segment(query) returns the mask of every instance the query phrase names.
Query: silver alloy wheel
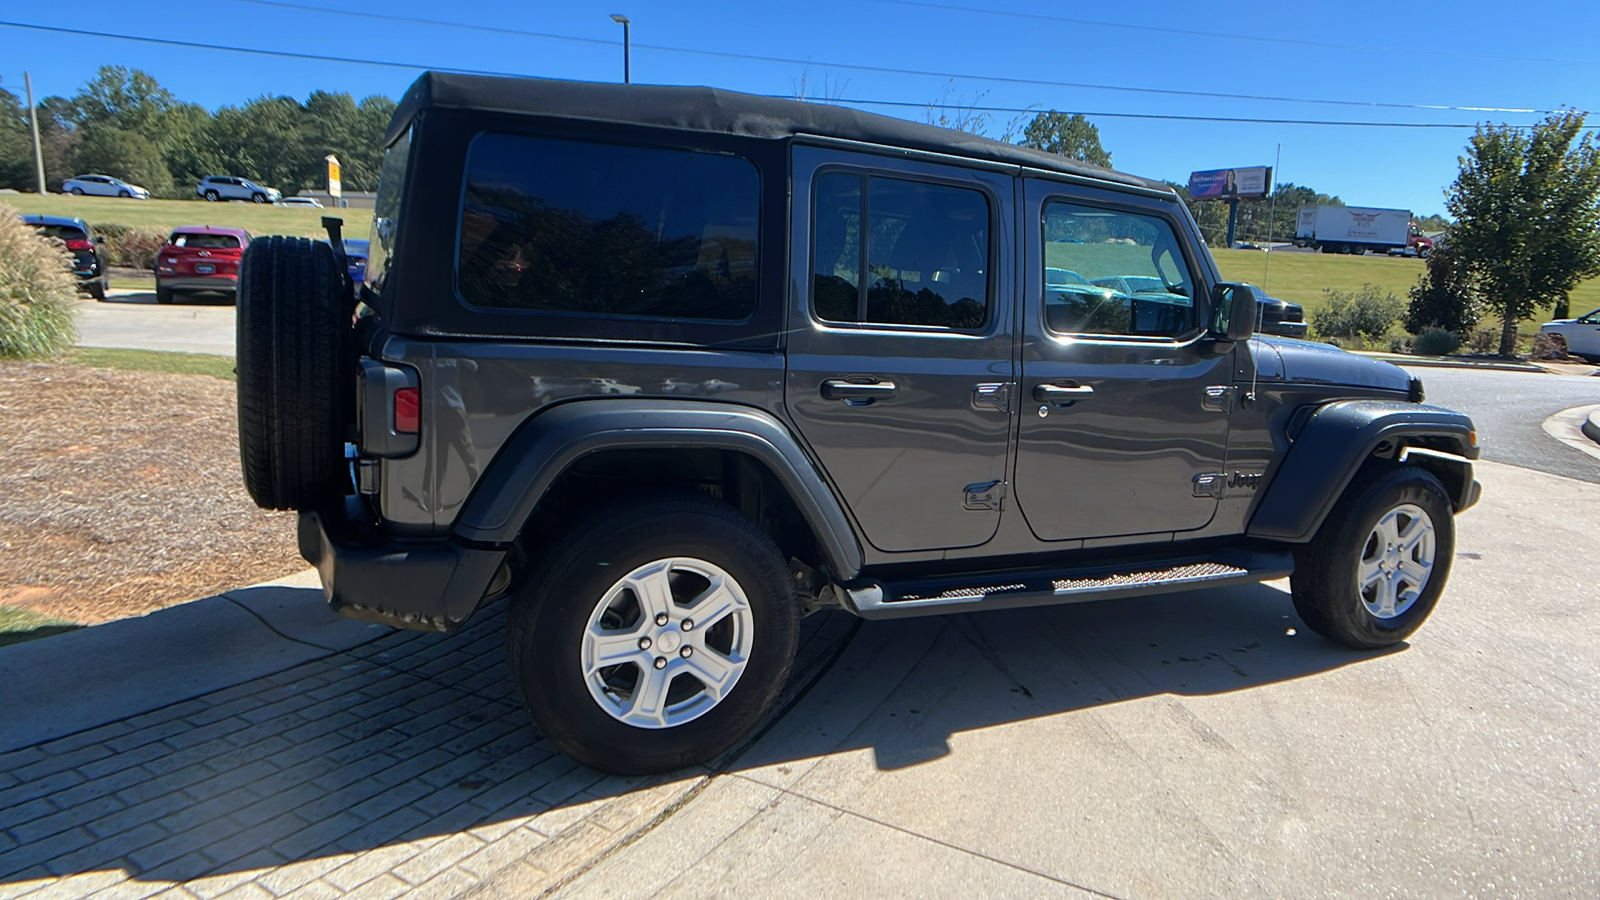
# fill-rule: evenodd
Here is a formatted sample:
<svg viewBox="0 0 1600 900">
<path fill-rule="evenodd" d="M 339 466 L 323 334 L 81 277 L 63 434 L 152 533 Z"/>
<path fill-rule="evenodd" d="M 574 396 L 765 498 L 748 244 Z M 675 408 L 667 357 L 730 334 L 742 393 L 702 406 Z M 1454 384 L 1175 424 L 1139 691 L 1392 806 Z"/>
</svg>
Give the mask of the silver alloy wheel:
<svg viewBox="0 0 1600 900">
<path fill-rule="evenodd" d="M 1392 619 L 1407 612 L 1420 597 L 1427 585 L 1435 564 L 1437 542 L 1434 524 L 1426 511 L 1415 504 L 1402 504 L 1389 511 L 1378 522 L 1364 545 L 1358 569 L 1358 581 L 1361 598 L 1368 612 L 1378 619 Z"/>
<path fill-rule="evenodd" d="M 672 728 L 691 721 L 710 711 L 733 689 L 749 661 L 754 635 L 754 621 L 748 599 L 737 581 L 723 569 L 707 561 L 690 558 L 669 558 L 646 563 L 619 579 L 605 592 L 590 617 L 582 637 L 581 658 L 584 679 L 595 702 L 612 717 L 628 725 L 650 729 Z"/>
</svg>

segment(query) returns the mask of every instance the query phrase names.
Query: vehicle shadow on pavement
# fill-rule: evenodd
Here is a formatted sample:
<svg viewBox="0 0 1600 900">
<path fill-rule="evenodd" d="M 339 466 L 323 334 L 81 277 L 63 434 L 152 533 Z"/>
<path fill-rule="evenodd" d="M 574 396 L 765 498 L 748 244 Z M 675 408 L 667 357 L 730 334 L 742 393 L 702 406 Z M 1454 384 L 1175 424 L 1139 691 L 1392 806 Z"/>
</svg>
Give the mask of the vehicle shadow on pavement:
<svg viewBox="0 0 1600 900">
<path fill-rule="evenodd" d="M 236 303 L 232 294 L 217 292 L 206 292 L 204 293 L 179 293 L 174 296 L 172 305 L 177 306 L 189 305 L 204 306 L 232 306 Z M 136 292 L 124 293 L 109 296 L 101 303 L 117 305 L 157 305 L 156 295 L 153 290 L 147 291 L 141 290 Z"/>
<path fill-rule="evenodd" d="M 707 773 L 702 769 L 653 778 L 612 776 L 580 766 L 559 752 L 535 730 L 513 684 L 504 652 L 505 605 L 501 601 L 454 635 L 398 631 L 271 675 L 120 721 L 0 755 L 0 896 L 9 897 L 58 881 L 66 896 L 83 896 L 126 881 L 125 889 L 204 882 L 204 895 L 253 880 L 278 894 L 316 880 L 319 891 L 352 889 L 395 868 L 405 884 L 435 896 L 449 892 L 423 886 L 435 877 L 472 880 L 489 876 L 584 819 L 608 820 L 593 814 L 598 802 Z M 838 611 L 806 619 L 791 697 L 815 680 L 854 630 L 855 620 Z"/>
<path fill-rule="evenodd" d="M 581 820 L 607 824 L 595 804 L 707 772 L 703 769 L 652 778 L 608 776 L 568 760 L 534 730 L 505 663 L 503 601 L 453 636 L 399 631 L 268 677 L 0 756 L 0 896 L 62 880 L 89 893 L 111 885 L 203 884 L 205 897 L 251 882 L 277 895 L 316 882 L 316 893 L 332 896 L 385 877 L 397 887 L 445 897 L 493 875 Z M 880 768 L 899 769 L 947 756 L 952 733 L 1162 694 L 1211 694 L 1250 689 L 1374 658 L 1349 652 L 1305 632 L 1281 590 L 1258 586 L 1121 602 L 866 624 L 837 611 L 807 618 L 789 700 L 799 704 L 742 755 L 717 767 L 729 771 L 871 747 Z"/>
<path fill-rule="evenodd" d="M 1162 695 L 1201 696 L 1243 691 L 1323 673 L 1386 654 L 1348 650 L 1309 631 L 1295 613 L 1287 593 L 1268 584 L 1126 600 L 865 624 L 847 652 L 815 691 L 735 766 L 745 770 L 856 750 L 871 749 L 878 770 L 904 769 L 950 755 L 954 734 L 1042 717 L 1059 716 Z"/>
</svg>

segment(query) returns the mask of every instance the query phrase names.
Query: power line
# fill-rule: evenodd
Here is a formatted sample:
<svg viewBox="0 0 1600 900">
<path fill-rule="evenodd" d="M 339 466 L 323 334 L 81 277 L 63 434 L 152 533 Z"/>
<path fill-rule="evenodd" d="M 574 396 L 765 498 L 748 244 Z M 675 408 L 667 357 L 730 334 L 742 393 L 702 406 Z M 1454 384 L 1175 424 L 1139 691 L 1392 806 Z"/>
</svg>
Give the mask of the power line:
<svg viewBox="0 0 1600 900">
<path fill-rule="evenodd" d="M 344 57 L 279 50 L 248 48 L 173 39 L 111 34 L 78 29 L 0 21 L 0 26 L 73 35 L 99 37 L 170 46 L 296 59 L 366 65 L 413 70 L 431 70 L 500 77 L 531 77 L 524 74 L 440 66 L 418 63 Z M 1082 112 L 1087 117 L 1249 124 L 1369 127 L 1466 129 L 1478 127 L 1476 123 L 1355 122 L 1332 120 L 1285 119 L 1216 116 L 1195 116 L 1114 112 Z M 829 101 L 846 104 L 908 108 L 961 109 L 979 112 L 1006 112 L 1023 114 L 1040 111 L 1039 107 L 1007 107 L 860 99 Z M 764 95 L 789 100 L 785 95 Z"/>
<path fill-rule="evenodd" d="M 0 26 L 82 36 L 89 36 L 197 49 L 204 49 L 285 58 L 345 63 L 417 70 L 432 70 L 502 77 L 528 77 L 522 74 L 377 60 L 332 56 L 289 51 L 256 49 L 161 38 L 114 34 L 61 27 L 0 21 Z"/>
<path fill-rule="evenodd" d="M 1547 114 L 1556 111 L 1521 107 L 1467 106 L 1285 97 L 1056 81 L 967 73 L 955 73 L 760 55 L 636 43 L 633 48 L 660 52 L 802 66 L 813 66 L 888 74 L 970 80 L 1022 85 L 1217 99 L 1295 103 L 1373 108 L 1444 111 Z M 455 28 L 494 34 L 617 47 L 616 41 L 387 14 L 344 10 L 277 0 L 233 0 L 239 3 L 374 20 Z"/>
<path fill-rule="evenodd" d="M 1600 64 L 1600 60 L 1513 56 L 1411 48 L 1354 45 L 1289 38 L 1277 38 L 1236 33 L 1218 32 L 1065 17 L 1042 14 L 990 9 L 916 0 L 874 0 L 884 4 L 1077 25 L 1169 34 L 1178 36 L 1212 38 L 1367 52 L 1385 52 L 1505 61 L 1594 65 Z"/>
</svg>

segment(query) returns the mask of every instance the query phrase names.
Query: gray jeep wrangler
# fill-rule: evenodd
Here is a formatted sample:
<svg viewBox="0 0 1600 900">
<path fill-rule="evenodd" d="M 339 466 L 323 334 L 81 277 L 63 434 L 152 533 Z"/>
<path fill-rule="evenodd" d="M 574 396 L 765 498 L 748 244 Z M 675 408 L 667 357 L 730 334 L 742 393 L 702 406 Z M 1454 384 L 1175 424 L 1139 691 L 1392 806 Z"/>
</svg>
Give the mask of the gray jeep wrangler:
<svg viewBox="0 0 1600 900">
<path fill-rule="evenodd" d="M 426 74 L 408 90 L 389 128 L 367 280 L 353 291 L 332 239 L 259 238 L 245 254 L 239 292 L 238 397 L 243 478 L 260 506 L 300 511 L 299 543 L 339 613 L 410 628 L 452 631 L 488 601 L 510 596 L 507 635 L 512 669 L 538 727 L 576 760 L 607 771 L 654 772 L 703 761 L 733 746 L 767 716 L 790 669 L 800 617 L 826 607 L 880 619 L 1148 595 L 1292 576 L 1293 605 L 1312 630 L 1355 648 L 1382 648 L 1411 636 L 1435 606 L 1452 562 L 1454 516 L 1477 500 L 1475 431 L 1468 417 L 1423 403 L 1422 384 L 1396 368 L 1318 344 L 1253 337 L 1259 300 L 1249 286 L 1224 284 L 1185 207 L 1165 185 L 978 137 L 854 111 L 711 90 Z"/>
</svg>

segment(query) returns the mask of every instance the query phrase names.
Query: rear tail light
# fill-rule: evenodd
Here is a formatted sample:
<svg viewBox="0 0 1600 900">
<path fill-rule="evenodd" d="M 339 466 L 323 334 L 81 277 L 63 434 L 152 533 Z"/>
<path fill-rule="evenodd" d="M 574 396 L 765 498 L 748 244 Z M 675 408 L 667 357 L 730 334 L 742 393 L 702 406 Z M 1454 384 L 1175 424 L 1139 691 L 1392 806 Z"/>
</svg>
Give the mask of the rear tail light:
<svg viewBox="0 0 1600 900">
<path fill-rule="evenodd" d="M 399 433 L 415 434 L 419 432 L 420 406 L 419 389 L 414 387 L 399 388 L 394 395 L 394 430 Z"/>
<path fill-rule="evenodd" d="M 74 239 L 65 241 L 65 245 L 67 249 L 76 251 L 93 249 L 93 242 L 83 239 Z"/>
</svg>

